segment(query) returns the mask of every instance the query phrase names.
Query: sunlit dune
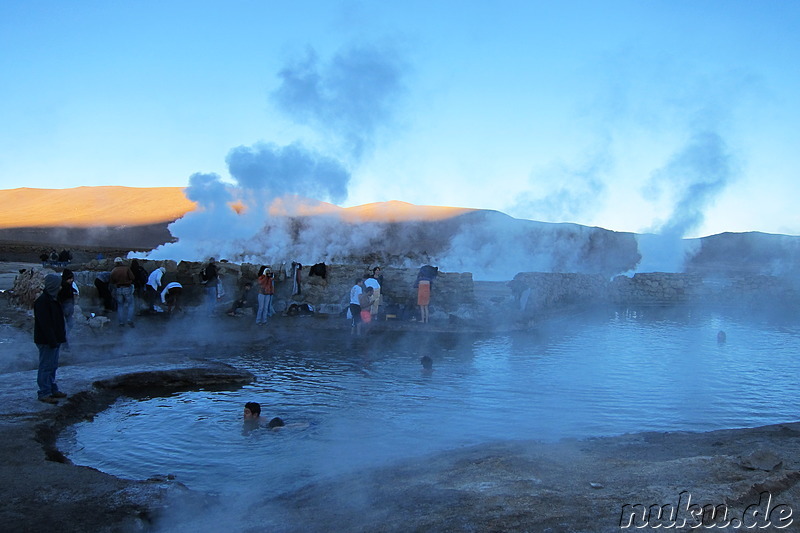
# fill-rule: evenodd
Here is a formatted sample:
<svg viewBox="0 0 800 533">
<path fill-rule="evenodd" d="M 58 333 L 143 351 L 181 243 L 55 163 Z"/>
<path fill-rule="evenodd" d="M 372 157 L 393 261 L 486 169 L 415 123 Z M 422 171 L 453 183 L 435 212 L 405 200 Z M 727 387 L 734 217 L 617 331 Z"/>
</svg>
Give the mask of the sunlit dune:
<svg viewBox="0 0 800 533">
<path fill-rule="evenodd" d="M 454 217 L 473 210 L 472 209 L 440 206 L 421 206 L 399 201 L 379 202 L 344 208 L 325 202 L 317 202 L 291 197 L 276 199 L 270 207 L 268 212 L 273 216 L 285 216 L 289 215 L 300 216 L 330 215 L 337 216 L 350 223 L 367 222 L 384 222 L 388 223 L 399 222 L 441 220 Z"/>
<path fill-rule="evenodd" d="M 340 215 L 343 210 L 341 207 L 325 202 L 315 201 L 290 195 L 285 197 L 275 199 L 269 207 L 268 212 L 270 216 L 304 216 L 327 215 Z"/>
<path fill-rule="evenodd" d="M 110 186 L 63 189 L 42 189 L 22 188 L 0 191 L 0 228 L 43 227 L 76 227 L 142 225 L 170 222 L 197 208 L 195 203 L 187 199 L 181 187 L 137 188 Z"/>
<path fill-rule="evenodd" d="M 441 206 L 421 206 L 398 201 L 388 201 L 390 202 L 372 203 L 344 209 L 343 218 L 349 222 L 366 221 L 395 222 L 443 220 L 472 211 L 472 209 Z"/>
<path fill-rule="evenodd" d="M 113 186 L 100 186 L 65 189 L 43 189 L 21 188 L 0 191 L 0 228 L 47 227 L 67 227 L 84 228 L 100 226 L 127 226 L 169 223 L 196 209 L 197 205 L 186 198 L 183 187 L 135 188 Z M 329 203 L 290 196 L 274 200 L 268 209 L 270 216 L 311 216 L 320 215 L 337 216 L 350 223 L 369 222 L 385 222 L 434 221 L 455 217 L 473 209 L 438 206 L 420 206 L 399 201 L 379 202 L 344 208 Z M 241 200 L 229 204 L 230 208 L 238 213 L 245 213 L 248 208 Z"/>
</svg>

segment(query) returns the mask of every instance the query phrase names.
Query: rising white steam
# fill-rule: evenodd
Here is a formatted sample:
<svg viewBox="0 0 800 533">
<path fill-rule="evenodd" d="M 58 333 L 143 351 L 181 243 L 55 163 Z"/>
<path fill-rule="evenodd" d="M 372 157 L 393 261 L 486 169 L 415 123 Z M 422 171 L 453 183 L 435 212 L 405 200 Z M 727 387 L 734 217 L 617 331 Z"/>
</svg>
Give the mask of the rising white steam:
<svg viewBox="0 0 800 533">
<path fill-rule="evenodd" d="M 198 204 L 198 208 L 170 226 L 171 233 L 179 241 L 159 247 L 149 255 L 153 258 L 177 258 L 199 261 L 211 256 L 237 261 L 266 262 L 299 261 L 305 264 L 333 260 L 359 250 L 374 250 L 380 246 L 379 229 L 371 224 L 345 224 L 340 221 L 335 206 L 321 202 L 339 203 L 346 200 L 351 171 L 341 160 L 296 142 L 285 146 L 263 143 L 232 148 L 226 159 L 231 181 L 227 182 L 215 174 L 193 174 L 186 195 Z M 279 74 L 282 83 L 272 96 L 279 109 L 299 123 L 311 125 L 344 146 L 356 162 L 372 144 L 382 128 L 390 122 L 395 104 L 404 89 L 405 66 L 399 54 L 389 48 L 361 45 L 343 49 L 324 65 L 311 50 L 306 57 L 283 68 Z M 319 216 L 306 217 L 309 212 Z"/>
<path fill-rule="evenodd" d="M 287 217 L 271 217 L 269 211 L 277 199 L 295 195 L 340 201 L 345 197 L 351 173 L 337 161 L 295 143 L 285 147 L 268 144 L 260 144 L 250 147 L 241 146 L 231 150 L 227 158 L 230 174 L 237 181 L 235 185 L 225 184 L 217 174 L 194 174 L 186 191 L 187 197 L 199 204 L 197 209 L 170 225 L 171 232 L 179 241 L 161 246 L 149 254 L 153 258 L 177 258 L 200 261 L 210 256 L 232 259 L 275 260 L 295 257 L 292 242 L 298 230 Z M 294 214 L 291 202 L 282 202 L 289 215 Z M 303 256 L 310 256 L 318 252 L 314 248 L 304 251 Z"/>
<path fill-rule="evenodd" d="M 405 91 L 405 79 L 408 69 L 400 53 L 392 47 L 372 45 L 353 45 L 340 50 L 328 63 L 321 61 L 313 49 L 309 49 L 304 57 L 284 67 L 279 74 L 282 84 L 273 92 L 272 97 L 278 108 L 299 123 L 309 125 L 329 136 L 334 136 L 356 161 L 375 145 L 381 133 L 391 125 L 398 102 Z"/>
<path fill-rule="evenodd" d="M 643 259 L 637 270 L 645 272 L 651 271 L 682 272 L 686 261 L 699 251 L 699 241 L 685 241 L 686 234 L 697 229 L 703 223 L 705 211 L 737 174 L 733 159 L 722 137 L 714 131 L 704 130 L 693 134 L 684 146 L 672 156 L 665 166 L 653 173 L 645 189 L 646 196 L 657 199 L 666 194 L 672 195 L 673 207 L 670 217 L 655 229 L 655 234 L 638 236 L 639 246 Z"/>
</svg>

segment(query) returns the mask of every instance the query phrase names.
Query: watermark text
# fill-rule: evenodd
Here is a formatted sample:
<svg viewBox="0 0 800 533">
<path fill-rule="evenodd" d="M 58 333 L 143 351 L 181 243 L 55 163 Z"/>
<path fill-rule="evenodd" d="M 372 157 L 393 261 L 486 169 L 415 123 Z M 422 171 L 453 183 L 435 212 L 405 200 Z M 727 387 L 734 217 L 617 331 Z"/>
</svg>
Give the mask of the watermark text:
<svg viewBox="0 0 800 533">
<path fill-rule="evenodd" d="M 762 529 L 770 527 L 781 529 L 789 527 L 793 522 L 791 505 L 774 502 L 771 493 L 765 491 L 760 493 L 758 502 L 746 507 L 740 516 L 733 516 L 726 504 L 712 504 L 700 505 L 692 502 L 692 496 L 687 490 L 679 494 L 677 503 L 657 504 L 646 506 L 642 504 L 625 504 L 622 508 L 619 527 L 625 529 L 662 528 L 666 529 L 675 528 L 707 528 Z"/>
</svg>

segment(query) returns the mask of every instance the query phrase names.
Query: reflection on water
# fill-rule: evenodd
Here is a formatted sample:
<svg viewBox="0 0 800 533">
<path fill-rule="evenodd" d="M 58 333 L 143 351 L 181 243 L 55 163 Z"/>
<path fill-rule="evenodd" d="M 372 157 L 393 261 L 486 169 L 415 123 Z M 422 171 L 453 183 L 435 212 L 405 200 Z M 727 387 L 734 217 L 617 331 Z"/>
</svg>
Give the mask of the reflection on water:
<svg viewBox="0 0 800 533">
<path fill-rule="evenodd" d="M 355 343 L 325 336 L 298 346 L 269 347 L 225 358 L 225 362 L 248 369 L 260 377 L 242 390 L 227 392 L 192 392 L 145 400 L 122 399 L 90 423 L 82 423 L 63 435 L 59 446 L 77 464 L 90 465 L 118 476 L 141 479 L 170 473 L 192 488 L 229 493 L 257 483 L 265 495 L 279 493 L 322 477 L 393 460 L 500 439 L 552 440 L 645 431 L 704 430 L 769 424 L 797 420 L 800 407 L 800 328 L 791 324 L 746 321 L 737 317 L 685 309 L 644 309 L 599 317 L 581 315 L 553 322 L 533 332 L 470 338 L 420 333 L 374 338 Z M 266 420 L 278 415 L 292 427 L 243 432 L 242 409 L 246 401 L 259 401 Z M 419 361 L 424 354 L 434 358 L 433 372 L 424 372 Z M 727 343 L 716 342 L 720 329 L 727 333 Z"/>
</svg>

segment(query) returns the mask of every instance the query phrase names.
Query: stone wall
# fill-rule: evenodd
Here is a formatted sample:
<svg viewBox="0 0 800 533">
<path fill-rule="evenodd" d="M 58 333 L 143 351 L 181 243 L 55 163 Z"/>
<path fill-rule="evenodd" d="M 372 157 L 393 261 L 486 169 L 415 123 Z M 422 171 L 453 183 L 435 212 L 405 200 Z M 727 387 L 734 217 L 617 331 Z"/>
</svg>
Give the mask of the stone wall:
<svg viewBox="0 0 800 533">
<path fill-rule="evenodd" d="M 275 292 L 274 307 L 279 313 L 293 303 L 307 303 L 313 306 L 317 313 L 336 315 L 345 311 L 349 302 L 349 292 L 356 278 L 366 275 L 371 267 L 367 265 L 326 265 L 326 277 L 309 276 L 310 265 L 304 265 L 301 270 L 300 294 L 292 294 L 293 284 L 283 264 L 268 265 L 275 274 Z M 432 287 L 431 314 L 434 318 L 439 314 L 464 313 L 463 307 L 474 305 L 473 282 L 471 273 L 440 272 Z M 138 260 L 149 273 L 162 265 L 167 269 L 162 280 L 165 284 L 175 280 L 184 286 L 183 299 L 185 306 L 201 305 L 203 296 L 200 274 L 204 264 L 197 262 L 186 262 Z M 382 297 L 386 308 L 402 311 L 413 311 L 416 307 L 416 289 L 414 285 L 418 270 L 386 267 L 383 271 Z M 240 292 L 246 282 L 255 282 L 260 265 L 217 262 L 217 267 L 225 294 L 221 306 L 228 305 Z M 93 282 L 98 272 L 111 270 L 114 266 L 113 260 L 109 260 L 91 261 L 77 268 L 75 276 L 83 298 L 89 298 L 95 305 L 99 305 L 99 299 Z M 252 294 L 254 301 L 256 292 L 254 287 Z"/>
<path fill-rule="evenodd" d="M 743 304 L 759 301 L 800 301 L 800 283 L 792 278 L 761 275 L 746 275 L 723 277 L 702 276 L 697 274 L 669 273 L 639 273 L 631 277 L 623 276 L 607 279 L 601 276 L 569 273 L 520 273 L 509 283 L 519 308 L 533 314 L 548 309 L 577 304 L 673 304 L 689 302 L 698 303 Z"/>
</svg>

